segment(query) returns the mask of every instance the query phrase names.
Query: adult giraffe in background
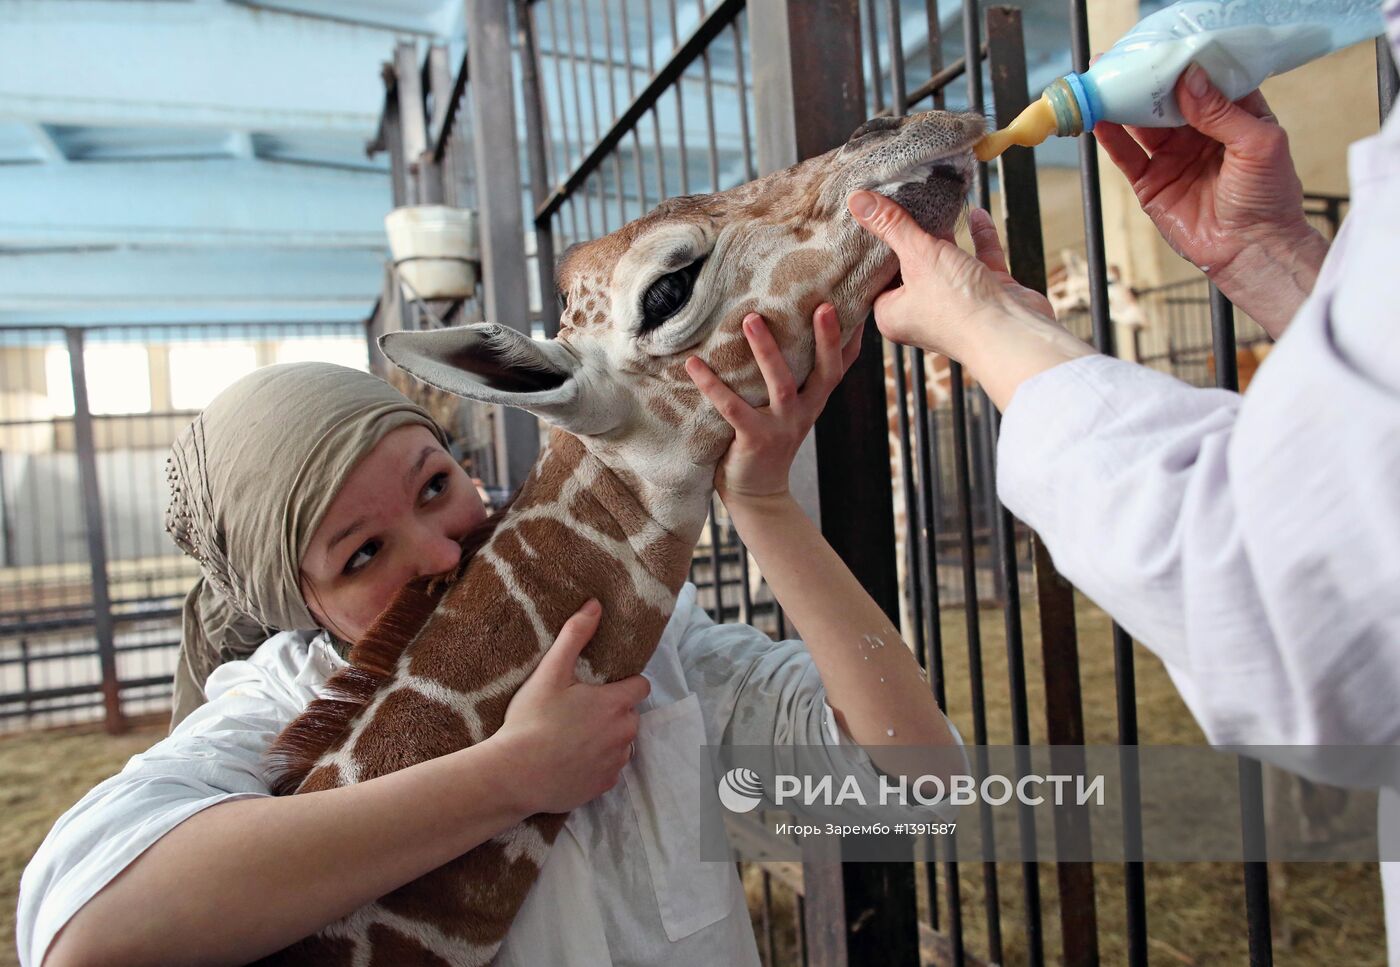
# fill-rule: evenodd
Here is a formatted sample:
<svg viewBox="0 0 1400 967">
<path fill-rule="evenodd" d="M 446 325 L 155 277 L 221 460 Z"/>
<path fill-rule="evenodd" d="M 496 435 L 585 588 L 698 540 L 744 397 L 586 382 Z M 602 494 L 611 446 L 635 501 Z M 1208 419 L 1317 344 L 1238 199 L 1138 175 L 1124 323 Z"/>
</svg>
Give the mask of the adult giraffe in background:
<svg viewBox="0 0 1400 967">
<path fill-rule="evenodd" d="M 557 339 L 537 342 L 497 324 L 388 335 L 381 342 L 389 358 L 427 383 L 471 399 L 524 407 L 555 426 L 515 502 L 473 536 L 455 573 L 407 587 L 350 654 L 351 666 L 328 682 L 329 692 L 283 732 L 273 749 L 278 793 L 306 792 L 359 782 L 480 742 L 501 727 L 507 705 L 570 615 L 592 596 L 603 602 L 602 624 L 578 662 L 581 681 L 612 681 L 642 672 L 671 613 L 707 513 L 716 467 L 733 433 L 692 384 L 683 361 L 695 354 L 753 406 L 766 403 L 764 382 L 740 328 L 746 313 L 761 312 L 800 385 L 815 360 L 811 315 L 822 300 L 834 303 L 846 342 L 898 268 L 892 253 L 850 219 L 844 201 L 855 188 L 872 188 L 895 197 L 931 232 L 949 232 L 961 213 L 982 116 L 931 112 L 900 119 L 873 119 L 838 150 L 722 194 L 676 198 L 612 234 L 574 248 L 559 269 L 559 286 L 567 301 Z M 541 813 L 267 960 L 274 963 L 484 965 L 499 948 L 566 817 Z"/>
</svg>

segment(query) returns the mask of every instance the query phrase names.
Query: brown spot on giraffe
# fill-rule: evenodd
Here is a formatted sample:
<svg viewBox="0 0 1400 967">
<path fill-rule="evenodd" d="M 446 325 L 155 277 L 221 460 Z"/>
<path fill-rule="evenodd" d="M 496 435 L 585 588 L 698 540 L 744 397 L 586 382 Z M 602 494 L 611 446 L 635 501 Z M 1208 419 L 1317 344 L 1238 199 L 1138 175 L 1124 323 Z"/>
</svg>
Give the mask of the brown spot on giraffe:
<svg viewBox="0 0 1400 967">
<path fill-rule="evenodd" d="M 569 504 L 570 514 L 581 523 L 616 541 L 624 541 L 627 535 L 618 522 L 599 501 L 597 497 L 587 491 L 579 490 Z"/>
<path fill-rule="evenodd" d="M 381 924 L 374 924 L 369 927 L 367 936 L 371 946 L 370 967 L 403 967 L 408 964 L 417 967 L 452 967 L 449 962 L 437 956 L 410 937 Z"/>
<path fill-rule="evenodd" d="M 819 249 L 809 248 L 796 250 L 784 256 L 775 267 L 769 281 L 769 296 L 776 298 L 784 298 L 794 289 L 804 284 L 811 285 L 814 280 L 825 280 L 831 267 L 830 254 Z M 817 284 L 823 289 L 828 288 L 824 281 Z"/>
<path fill-rule="evenodd" d="M 443 702 L 428 697 L 411 688 L 402 687 L 385 697 L 356 740 L 352 754 L 360 770 L 360 781 L 401 769 L 418 762 L 448 754 L 471 744 L 471 737 L 461 713 Z M 411 737 L 412 757 L 404 757 L 405 737 Z"/>
<path fill-rule="evenodd" d="M 667 424 L 679 428 L 683 420 L 683 414 L 665 398 L 656 393 L 646 398 L 646 408 Z"/>
<path fill-rule="evenodd" d="M 306 777 L 299 791 L 305 792 L 320 791 L 338 787 L 343 784 L 341 772 L 338 766 L 334 764 L 326 764 L 315 769 Z"/>
</svg>

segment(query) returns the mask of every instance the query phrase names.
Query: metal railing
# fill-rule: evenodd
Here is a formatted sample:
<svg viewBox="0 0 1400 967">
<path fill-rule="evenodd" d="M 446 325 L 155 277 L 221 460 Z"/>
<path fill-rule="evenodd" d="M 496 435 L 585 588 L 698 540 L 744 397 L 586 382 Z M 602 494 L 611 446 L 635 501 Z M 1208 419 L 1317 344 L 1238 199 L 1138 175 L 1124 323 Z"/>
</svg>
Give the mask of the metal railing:
<svg viewBox="0 0 1400 967">
<path fill-rule="evenodd" d="M 103 720 L 110 731 L 121 732 L 126 717 L 167 708 L 180 631 L 181 605 L 198 572 L 195 563 L 181 554 L 164 531 L 165 463 L 171 443 L 218 388 L 255 366 L 282 361 L 323 359 L 363 368 L 368 364 L 365 330 L 359 323 L 243 323 L 222 325 L 127 325 L 78 328 L 10 327 L 0 329 L 0 547 L 0 730 Z"/>
<path fill-rule="evenodd" d="M 557 309 L 549 298 L 556 250 L 613 230 L 672 194 L 717 190 L 835 146 L 866 116 L 942 106 L 961 80 L 961 102 L 1007 123 L 1029 100 L 1019 10 L 992 6 L 984 22 L 974 1 L 963 2 L 961 25 L 963 58 L 943 63 L 943 23 L 930 3 L 924 63 L 908 64 L 901 31 L 908 21 L 898 0 L 854 0 L 816 5 L 794 0 L 638 3 L 641 17 L 629 16 L 629 0 L 517 0 L 514 8 L 522 74 L 538 278 L 546 333 L 557 332 Z M 1002 605 L 1013 743 L 1026 745 L 1030 734 L 1021 601 L 1023 580 L 1033 586 L 1044 671 L 1044 712 L 1051 744 L 1083 744 L 1084 727 L 1073 591 L 1055 572 L 1046 549 L 995 501 L 993 463 L 998 417 L 981 390 L 965 386 L 960 366 L 948 367 L 945 405 L 930 400 L 936 377 L 923 353 L 893 348 L 888 359 L 862 358 L 817 428 L 818 454 L 841 454 L 822 467 L 822 485 L 845 489 L 844 523 L 823 519 L 826 535 L 893 619 L 900 614 L 940 705 L 953 685 L 971 691 L 972 739 L 982 745 L 988 738 L 980 621 L 988 598 Z M 799 963 L 998 963 L 1005 956 L 998 866 L 989 858 L 970 872 L 981 881 L 983 950 L 969 951 L 960 880 L 970 870 L 957 862 L 919 864 L 920 892 L 908 870 L 892 864 L 761 865 L 759 920 L 765 963 L 775 964 L 774 884 L 794 893 L 794 954 Z M 692 575 L 716 618 L 751 622 L 782 636 L 788 629 L 722 510 L 715 506 Z M 1011 268 L 1021 283 L 1045 291 L 1045 272 L 1033 155 L 1014 148 L 999 161 Z M 1097 963 L 1099 911 L 1092 865 L 1066 862 L 1056 868 L 1060 942 L 1065 963 Z M 1084 331 L 1104 352 L 1113 353 L 1096 151 L 1085 138 L 1079 160 L 1092 299 Z M 1116 626 L 1112 630 L 1118 741 L 1128 751 L 1138 742 L 1133 642 Z M 1208 374 L 1219 385 L 1234 384 L 1234 351 L 1254 338 L 1244 327 L 1237 333 L 1226 303 L 1207 292 L 1214 357 L 1226 361 Z M 1123 868 L 1128 962 L 1147 963 L 1146 885 L 1141 862 Z M 1045 963 L 1045 928 L 1037 863 L 1024 863 L 1019 878 L 1027 960 Z M 1253 963 L 1269 963 L 1267 889 L 1258 864 L 1246 864 L 1245 908 Z M 944 681 L 942 619 L 949 607 L 962 610 L 969 681 Z M 885 371 L 894 379 L 897 494 L 890 494 L 889 457 L 862 448 L 854 436 L 885 439 Z M 1088 67 L 1088 13 L 1083 0 L 1069 3 L 1075 68 Z M 1345 200 L 1310 198 L 1310 214 L 1335 228 Z M 904 575 L 897 576 L 891 507 L 903 503 Z M 1246 801 L 1258 801 L 1258 774 L 1247 765 L 1241 779 Z M 1140 831 L 1130 821 L 1123 832 L 1129 855 L 1140 852 Z M 976 204 L 990 201 L 984 165 L 976 178 Z M 1137 788 L 1125 787 L 1126 814 L 1138 816 Z M 749 823 L 750 846 L 761 853 L 765 829 Z M 927 914 L 914 930 L 915 893 L 922 892 Z M 1393 74 L 1382 72 L 1382 103 L 1390 102 Z M 1025 821 L 1017 834 L 1029 846 L 1037 832 Z M 867 920 L 854 932 L 853 911 L 863 903 Z"/>
</svg>

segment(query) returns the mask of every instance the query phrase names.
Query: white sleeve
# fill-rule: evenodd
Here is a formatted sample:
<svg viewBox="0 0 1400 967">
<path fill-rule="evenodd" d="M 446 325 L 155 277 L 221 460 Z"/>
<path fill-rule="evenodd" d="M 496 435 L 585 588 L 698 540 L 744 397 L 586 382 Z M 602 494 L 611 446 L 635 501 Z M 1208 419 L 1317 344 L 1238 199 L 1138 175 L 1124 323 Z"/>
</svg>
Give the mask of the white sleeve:
<svg viewBox="0 0 1400 967">
<path fill-rule="evenodd" d="M 1195 388 L 1155 371 L 1099 355 L 1055 366 L 1022 384 L 1005 412 L 998 452 L 998 490 L 1007 507 L 1042 536 L 1059 570 L 1161 658 L 1212 743 L 1298 746 L 1400 742 L 1400 662 L 1393 657 L 1400 627 L 1400 413 L 1393 391 L 1362 373 L 1333 344 L 1324 304 L 1307 306 L 1258 372 L 1246 395 Z"/>
<path fill-rule="evenodd" d="M 306 706 L 327 671 L 328 658 L 294 632 L 270 638 L 248 661 L 229 662 L 214 671 L 205 689 L 210 700 L 185 719 L 171 735 L 130 759 L 122 771 L 91 790 L 57 821 L 22 874 L 17 913 L 17 941 L 21 966 L 38 967 L 57 933 L 81 907 L 162 836 L 200 810 L 230 800 L 271 795 L 262 772 L 262 756 L 272 739 Z"/>
<path fill-rule="evenodd" d="M 825 763 L 818 764 L 834 773 L 853 772 L 864 789 L 875 789 L 882 774 L 863 747 L 857 744 L 838 723 L 826 697 L 826 690 L 811 654 L 801 640 L 772 641 L 765 632 L 744 624 L 716 624 L 701 607 L 692 604 L 693 612 L 677 647 L 688 683 L 698 696 L 712 744 L 772 748 L 769 775 L 793 772 L 785 750 L 802 745 L 804 757 L 824 749 Z M 963 738 L 949 720 L 949 729 L 960 747 Z M 893 807 L 886 807 L 880 818 L 890 818 Z M 944 814 L 946 807 L 930 807 L 934 813 Z"/>
</svg>

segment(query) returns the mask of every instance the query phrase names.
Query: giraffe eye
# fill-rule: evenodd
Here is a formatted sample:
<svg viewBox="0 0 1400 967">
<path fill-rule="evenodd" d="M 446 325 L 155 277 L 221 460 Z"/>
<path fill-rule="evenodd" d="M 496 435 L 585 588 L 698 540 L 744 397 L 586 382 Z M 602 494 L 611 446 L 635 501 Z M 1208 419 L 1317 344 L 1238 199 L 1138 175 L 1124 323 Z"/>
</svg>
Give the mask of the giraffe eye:
<svg viewBox="0 0 1400 967">
<path fill-rule="evenodd" d="M 641 305 L 642 322 L 640 332 L 644 334 L 657 328 L 681 310 L 687 303 L 692 293 L 695 281 L 704 262 L 702 257 L 685 267 L 661 276 L 649 286 L 642 296 Z"/>
</svg>

